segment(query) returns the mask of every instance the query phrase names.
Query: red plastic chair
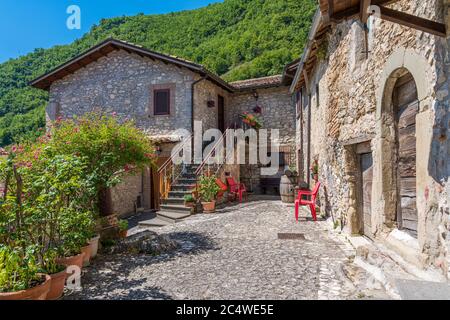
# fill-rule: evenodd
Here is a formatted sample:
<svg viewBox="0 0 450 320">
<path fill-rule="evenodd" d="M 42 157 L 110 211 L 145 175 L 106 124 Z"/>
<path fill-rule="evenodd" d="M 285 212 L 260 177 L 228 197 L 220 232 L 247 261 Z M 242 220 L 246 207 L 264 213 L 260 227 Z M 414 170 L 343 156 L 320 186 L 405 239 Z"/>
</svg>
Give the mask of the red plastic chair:
<svg viewBox="0 0 450 320">
<path fill-rule="evenodd" d="M 216 184 L 218 185 L 220 189 L 217 195 L 217 197 L 218 199 L 222 198 L 223 195 L 228 189 L 227 185 L 224 182 L 223 183 L 221 179 L 217 178 L 216 180 Z"/>
<path fill-rule="evenodd" d="M 299 190 L 297 199 L 295 201 L 295 217 L 297 222 L 298 222 L 299 210 L 299 206 L 304 205 L 308 205 L 310 208 L 312 216 L 314 221 L 317 221 L 316 211 L 315 204 L 319 188 L 320 188 L 321 183 L 317 182 L 313 190 L 314 191 L 304 190 Z M 311 200 L 302 199 L 302 196 L 310 196 Z"/>
<path fill-rule="evenodd" d="M 238 197 L 241 203 L 244 191 L 247 197 L 247 192 L 244 184 L 242 183 L 239 184 L 235 182 L 234 178 L 232 177 L 227 177 L 226 179 L 228 184 L 230 187 L 230 194 L 232 194 Z"/>
</svg>

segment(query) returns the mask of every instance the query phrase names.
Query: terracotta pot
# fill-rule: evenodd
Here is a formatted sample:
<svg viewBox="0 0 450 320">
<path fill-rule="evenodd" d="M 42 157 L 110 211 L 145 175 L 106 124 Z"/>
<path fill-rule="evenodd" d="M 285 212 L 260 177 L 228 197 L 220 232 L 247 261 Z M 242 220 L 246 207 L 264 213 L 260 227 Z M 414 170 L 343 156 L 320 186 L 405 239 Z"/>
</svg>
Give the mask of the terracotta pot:
<svg viewBox="0 0 450 320">
<path fill-rule="evenodd" d="M 77 266 L 81 269 L 83 265 L 83 258 L 85 254 L 83 252 L 75 256 L 67 257 L 60 258 L 56 259 L 56 263 L 62 265 L 67 266 L 65 267 L 73 266 L 73 265 Z"/>
<path fill-rule="evenodd" d="M 88 266 L 90 263 L 91 254 L 92 250 L 92 244 L 89 244 L 81 248 L 81 252 L 84 253 L 83 262 L 83 267 Z"/>
<path fill-rule="evenodd" d="M 98 235 L 97 235 L 89 241 L 89 244 L 91 244 L 91 259 L 96 257 L 96 256 L 98 252 L 98 248 L 100 236 Z"/>
<path fill-rule="evenodd" d="M 126 238 L 127 236 L 127 234 L 128 230 L 123 230 L 119 231 L 119 237 L 122 238 Z"/>
<path fill-rule="evenodd" d="M 205 213 L 213 213 L 215 210 L 215 201 L 210 201 L 212 202 L 202 202 L 203 209 Z"/>
<path fill-rule="evenodd" d="M 46 299 L 49 300 L 55 300 L 59 299 L 62 295 L 64 290 L 65 282 L 68 275 L 65 268 L 65 270 L 62 271 L 58 273 L 52 274 L 50 275 L 51 279 L 51 282 L 50 289 L 47 295 Z"/>
<path fill-rule="evenodd" d="M 51 278 L 49 275 L 45 275 L 45 281 L 39 285 L 32 288 L 15 292 L 0 293 L 0 300 L 45 300 L 50 289 L 51 285 Z"/>
<path fill-rule="evenodd" d="M 184 202 L 185 207 L 193 208 L 195 203 L 193 202 Z"/>
</svg>

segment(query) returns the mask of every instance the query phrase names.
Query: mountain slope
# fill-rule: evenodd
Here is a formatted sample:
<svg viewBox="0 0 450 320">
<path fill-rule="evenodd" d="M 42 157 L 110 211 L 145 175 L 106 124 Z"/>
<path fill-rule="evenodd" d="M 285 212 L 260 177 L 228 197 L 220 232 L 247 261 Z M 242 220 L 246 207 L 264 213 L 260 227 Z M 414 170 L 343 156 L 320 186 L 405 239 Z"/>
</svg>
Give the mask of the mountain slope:
<svg viewBox="0 0 450 320">
<path fill-rule="evenodd" d="M 130 17 L 120 17 L 102 20 L 81 38 L 69 45 L 57 46 L 47 49 L 37 49 L 31 53 L 16 59 L 12 59 L 0 65 L 0 145 L 7 145 L 19 139 L 36 136 L 38 128 L 45 126 L 44 110 L 48 97 L 47 93 L 27 86 L 28 81 L 48 71 L 108 37 L 113 37 L 141 45 L 149 49 L 182 57 L 200 63 L 230 81 L 276 74 L 281 72 L 285 64 L 299 56 L 305 44 L 315 6 L 315 0 L 225 0 L 224 2 L 210 5 L 199 9 L 161 15 L 138 15 Z"/>
</svg>

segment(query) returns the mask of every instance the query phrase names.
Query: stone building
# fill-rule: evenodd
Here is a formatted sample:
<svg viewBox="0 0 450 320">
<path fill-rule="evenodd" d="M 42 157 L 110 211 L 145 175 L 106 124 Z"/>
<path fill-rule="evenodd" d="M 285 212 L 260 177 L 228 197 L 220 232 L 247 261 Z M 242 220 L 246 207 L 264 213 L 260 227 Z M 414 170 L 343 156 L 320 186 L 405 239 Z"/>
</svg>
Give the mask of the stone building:
<svg viewBox="0 0 450 320">
<path fill-rule="evenodd" d="M 304 180 L 310 181 L 310 166 L 317 160 L 319 180 L 323 186 L 320 191 L 321 209 L 336 220 L 344 230 L 351 234 L 362 234 L 393 249 L 410 262 L 427 269 L 433 269 L 447 276 L 449 265 L 449 244 L 450 186 L 448 179 L 450 171 L 450 132 L 449 91 L 450 80 L 448 0 L 398 1 L 359 1 L 321 0 L 309 36 L 309 43 L 297 65 L 290 91 L 296 98 L 296 144 L 299 168 Z"/>
<path fill-rule="evenodd" d="M 230 126 L 242 125 L 239 115 L 245 112 L 253 113 L 257 104 L 260 108 L 260 115 L 265 129 L 281 129 L 280 142 L 286 153 L 294 149 L 295 131 L 295 107 L 289 91 L 290 80 L 278 76 L 228 83 L 198 64 L 179 58 L 151 51 L 129 43 L 113 39 L 108 39 L 30 83 L 35 87 L 49 91 L 49 103 L 46 110 L 48 122 L 60 117 L 66 118 L 92 111 L 99 111 L 111 114 L 115 112 L 120 119 L 133 118 L 137 126 L 148 133 L 159 149 L 159 166 L 169 159 L 173 146 L 181 140 L 179 129 L 185 129 L 192 132 L 195 121 L 202 121 L 202 129 L 218 128 L 223 131 Z M 123 183 L 112 190 L 113 206 L 116 212 L 123 215 L 132 213 L 139 209 L 159 208 L 159 177 L 156 171 L 148 169 L 138 175 L 127 177 Z M 242 178 L 249 184 L 252 179 L 244 165 Z"/>
</svg>

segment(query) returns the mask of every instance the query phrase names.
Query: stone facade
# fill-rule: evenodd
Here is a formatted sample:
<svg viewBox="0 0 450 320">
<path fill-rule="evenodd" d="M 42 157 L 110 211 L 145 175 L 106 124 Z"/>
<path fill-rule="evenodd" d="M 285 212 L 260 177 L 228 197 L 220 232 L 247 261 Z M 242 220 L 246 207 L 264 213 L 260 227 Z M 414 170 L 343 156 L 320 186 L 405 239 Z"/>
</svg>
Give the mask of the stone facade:
<svg viewBox="0 0 450 320">
<path fill-rule="evenodd" d="M 307 139 L 308 133 L 305 129 L 307 119 L 303 118 L 303 134 L 301 134 L 301 118 L 297 119 L 297 148 L 302 150 L 303 168 L 307 174 L 307 159 L 317 159 L 319 164 L 319 178 L 324 187 L 321 192 L 321 208 L 340 222 L 349 233 L 359 233 L 361 225 L 356 186 L 358 179 L 357 149 L 364 143 L 368 144 L 373 157 L 373 177 L 371 197 L 371 229 L 368 233 L 371 237 L 383 241 L 392 248 L 397 250 L 408 260 L 422 267 L 440 269 L 446 275 L 448 268 L 446 239 L 449 228 L 449 213 L 450 186 L 448 178 L 450 172 L 449 105 L 449 40 L 438 37 L 372 17 L 369 22 L 371 26 L 368 36 L 368 52 L 366 56 L 364 33 L 358 21 L 344 22 L 334 26 L 328 36 L 326 58 L 317 64 L 304 91 L 304 114 L 311 113 L 311 143 L 309 156 L 307 150 Z M 418 234 L 416 239 L 396 229 L 393 183 L 396 165 L 389 156 L 392 139 L 392 119 L 388 111 L 392 104 L 393 89 L 398 77 L 409 72 L 414 79 L 418 93 L 419 112 L 416 117 L 416 178 L 418 225 Z M 392 8 L 437 21 L 444 21 L 444 0 L 428 0 L 424 1 L 398 1 Z"/>
<path fill-rule="evenodd" d="M 182 128 L 190 130 L 191 126 L 191 85 L 197 75 L 191 71 L 158 61 L 156 61 L 120 50 L 114 51 L 98 60 L 52 84 L 50 88 L 50 104 L 57 104 L 59 108 L 58 116 L 69 117 L 76 115 L 81 115 L 89 111 L 98 110 L 107 113 L 116 112 L 118 117 L 134 119 L 138 127 L 146 130 L 152 134 L 171 134 L 177 129 Z M 151 88 L 175 88 L 175 92 L 171 91 L 171 102 L 170 115 L 161 115 L 155 116 L 151 111 L 153 95 Z"/>
<path fill-rule="evenodd" d="M 148 132 L 150 136 L 169 137 L 174 138 L 180 129 L 191 131 L 193 117 L 197 121 L 202 121 L 202 131 L 219 127 L 219 96 L 224 97 L 224 124 L 225 128 L 244 111 L 252 111 L 255 102 L 252 91 L 232 93 L 230 87 L 219 85 L 217 81 L 181 66 L 146 57 L 120 49 L 114 50 L 79 69 L 51 83 L 49 89 L 50 97 L 46 112 L 47 121 L 52 121 L 59 117 L 68 118 L 81 115 L 87 112 L 98 111 L 109 114 L 115 113 L 119 119 L 133 119 L 138 127 Z M 258 104 L 262 106 L 264 127 L 280 129 L 280 143 L 284 145 L 293 145 L 295 138 L 295 124 L 293 118 L 293 106 L 287 86 L 279 87 L 258 90 L 259 96 Z M 148 209 L 151 203 L 150 176 L 148 170 L 133 176 L 126 177 L 123 183 L 112 189 L 114 211 L 125 216 L 134 212 L 138 196 L 143 207 Z M 153 91 L 160 89 L 170 89 L 170 111 L 168 115 L 155 115 Z M 159 144 L 162 158 L 170 157 L 171 150 L 175 142 Z M 231 173 L 237 180 L 240 176 L 239 166 L 227 165 L 223 170 Z M 192 103 L 194 104 L 194 114 L 192 118 Z"/>
<path fill-rule="evenodd" d="M 288 153 L 287 157 L 292 158 L 292 163 L 295 156 L 295 119 L 294 121 L 295 107 L 292 98 L 289 94 L 288 87 L 284 87 L 250 90 L 232 95 L 231 100 L 232 108 L 226 109 L 226 123 L 230 126 L 241 123 L 240 115 L 246 112 L 253 113 L 253 109 L 257 106 L 261 107 L 261 113 L 259 117 L 262 123 L 262 129 L 279 130 L 279 140 L 277 141 L 284 152 Z M 261 164 L 246 164 L 240 166 L 241 175 L 241 182 L 246 185 L 247 190 L 257 193 L 263 192 L 261 185 Z M 284 172 L 285 167 L 280 167 L 279 171 L 275 176 L 279 178 Z M 266 191 L 269 193 L 274 193 L 273 188 Z M 246 153 L 248 159 L 248 146 L 247 144 Z M 256 92 L 258 98 L 254 97 Z"/>
</svg>

